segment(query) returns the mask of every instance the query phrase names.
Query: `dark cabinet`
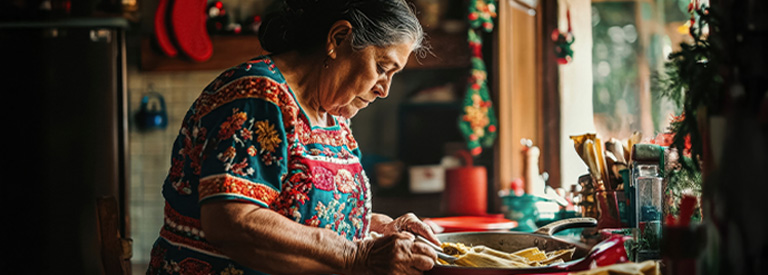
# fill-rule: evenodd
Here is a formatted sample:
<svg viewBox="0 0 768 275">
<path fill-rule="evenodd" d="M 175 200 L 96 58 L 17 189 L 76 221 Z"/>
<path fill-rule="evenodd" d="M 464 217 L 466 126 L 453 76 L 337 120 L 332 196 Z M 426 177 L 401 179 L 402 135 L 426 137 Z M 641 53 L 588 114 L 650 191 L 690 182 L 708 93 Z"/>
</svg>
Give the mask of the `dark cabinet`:
<svg viewBox="0 0 768 275">
<path fill-rule="evenodd" d="M 58 273 L 63 270 L 75 274 L 98 274 L 101 269 L 98 246 L 96 198 L 102 196 L 116 196 L 124 203 L 124 188 L 126 183 L 127 127 L 125 100 L 125 57 L 124 34 L 127 23 L 120 19 L 73 19 L 53 22 L 17 22 L 0 24 L 0 48 L 4 54 L 1 62 L 3 83 L 7 98 L 2 114 L 6 136 L 3 152 L 6 157 L 3 167 L 8 173 L 5 183 L 3 219 L 13 239 L 23 240 L 9 257 L 35 261 L 27 265 L 6 259 L 9 267 L 24 268 L 17 273 Z"/>
</svg>

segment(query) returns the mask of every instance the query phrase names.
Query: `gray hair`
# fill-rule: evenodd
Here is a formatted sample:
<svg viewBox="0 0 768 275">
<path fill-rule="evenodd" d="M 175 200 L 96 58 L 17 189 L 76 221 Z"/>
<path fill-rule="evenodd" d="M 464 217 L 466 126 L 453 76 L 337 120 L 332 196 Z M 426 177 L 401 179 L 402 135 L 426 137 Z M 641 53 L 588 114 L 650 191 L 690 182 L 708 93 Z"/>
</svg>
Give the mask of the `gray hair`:
<svg viewBox="0 0 768 275">
<path fill-rule="evenodd" d="M 413 42 L 414 46 L 413 51 L 420 50 L 424 45 L 424 33 L 421 25 L 414 13 L 413 9 L 403 0 L 391 1 L 393 5 L 400 5 L 410 7 L 406 9 L 392 9 L 393 16 L 380 16 L 377 18 L 372 18 L 359 9 L 351 9 L 348 16 L 353 26 L 353 34 L 351 43 L 352 47 L 359 50 L 368 46 L 373 46 L 384 47 L 399 43 Z"/>
<path fill-rule="evenodd" d="M 331 25 L 338 20 L 348 20 L 352 26 L 351 44 L 354 49 L 360 49 L 370 46 L 385 47 L 401 43 L 413 42 L 413 52 L 422 55 L 427 49 L 424 31 L 415 14 L 413 6 L 404 0 L 286 0 L 283 7 L 279 12 L 271 14 L 266 17 L 259 30 L 259 38 L 263 48 L 271 53 L 278 53 L 296 50 L 304 52 L 316 50 L 322 46 Z"/>
</svg>

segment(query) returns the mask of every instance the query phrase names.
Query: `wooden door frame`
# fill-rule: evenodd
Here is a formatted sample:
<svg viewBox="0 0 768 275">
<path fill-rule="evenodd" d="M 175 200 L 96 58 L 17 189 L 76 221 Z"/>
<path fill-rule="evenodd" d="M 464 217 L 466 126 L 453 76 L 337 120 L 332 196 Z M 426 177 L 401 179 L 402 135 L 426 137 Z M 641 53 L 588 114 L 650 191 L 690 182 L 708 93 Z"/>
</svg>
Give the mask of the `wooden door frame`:
<svg viewBox="0 0 768 275">
<path fill-rule="evenodd" d="M 533 16 L 510 6 L 506 1 L 500 1 L 496 35 L 497 41 L 494 45 L 493 76 L 493 88 L 499 116 L 499 140 L 495 147 L 495 178 L 496 188 L 501 190 L 508 189 L 511 181 L 524 176 L 524 156 L 522 152 L 523 146 L 520 142 L 520 138 L 529 138 L 542 150 L 539 165 L 542 172 L 546 171 L 549 175 L 549 183 L 555 187 L 560 187 L 560 105 L 558 63 L 554 54 L 554 43 L 551 39 L 551 32 L 558 27 L 558 7 L 557 0 L 541 0 Z"/>
<path fill-rule="evenodd" d="M 540 113 L 542 124 L 538 130 L 539 140 L 539 145 L 542 149 L 541 161 L 540 166 L 548 172 L 549 176 L 548 182 L 554 187 L 561 186 L 560 153 L 560 101 L 558 63 L 554 52 L 555 44 L 551 37 L 552 31 L 558 28 L 558 0 L 541 0 L 538 10 L 538 18 L 537 22 L 538 32 L 538 41 L 539 45 L 537 55 L 539 73 L 537 78 L 541 103 Z"/>
</svg>

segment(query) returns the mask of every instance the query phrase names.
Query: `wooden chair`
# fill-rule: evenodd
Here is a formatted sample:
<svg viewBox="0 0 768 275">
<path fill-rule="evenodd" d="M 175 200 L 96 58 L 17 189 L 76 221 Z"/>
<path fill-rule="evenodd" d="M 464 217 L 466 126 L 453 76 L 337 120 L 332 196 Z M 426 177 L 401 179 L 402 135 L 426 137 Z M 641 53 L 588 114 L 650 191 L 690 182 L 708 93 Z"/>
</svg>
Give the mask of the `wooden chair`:
<svg viewBox="0 0 768 275">
<path fill-rule="evenodd" d="M 118 210 L 118 203 L 114 196 L 97 197 L 98 223 L 99 228 L 102 263 L 105 275 L 130 275 L 130 260 L 132 256 L 132 239 L 122 237 L 119 229 L 120 217 Z"/>
</svg>

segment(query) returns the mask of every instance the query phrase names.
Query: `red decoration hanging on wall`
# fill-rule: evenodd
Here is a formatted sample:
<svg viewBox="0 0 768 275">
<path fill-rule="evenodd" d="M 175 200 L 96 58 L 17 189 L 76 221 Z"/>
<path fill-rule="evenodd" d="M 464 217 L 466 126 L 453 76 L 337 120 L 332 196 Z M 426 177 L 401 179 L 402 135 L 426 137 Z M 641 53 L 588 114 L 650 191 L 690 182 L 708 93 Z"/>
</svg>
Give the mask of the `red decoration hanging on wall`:
<svg viewBox="0 0 768 275">
<path fill-rule="evenodd" d="M 493 20 L 496 16 L 495 0 L 475 0 L 470 1 L 468 18 L 470 25 L 468 32 L 468 44 L 471 55 L 471 71 L 468 78 L 467 89 L 463 102 L 462 112 L 458 122 L 460 129 L 466 140 L 467 148 L 473 157 L 482 154 L 482 148 L 492 147 L 497 135 L 496 118 L 487 83 L 487 73 L 482 54 L 482 32 L 491 32 L 494 26 Z"/>
<path fill-rule="evenodd" d="M 571 46 L 575 40 L 575 38 L 572 33 L 572 29 L 570 13 L 570 9 L 568 6 L 566 13 L 567 23 L 568 25 L 567 32 L 562 32 L 558 29 L 553 30 L 552 35 L 552 39 L 555 43 L 555 47 L 554 49 L 557 59 L 558 63 L 563 65 L 571 62 L 573 57 L 573 51 Z"/>
</svg>

